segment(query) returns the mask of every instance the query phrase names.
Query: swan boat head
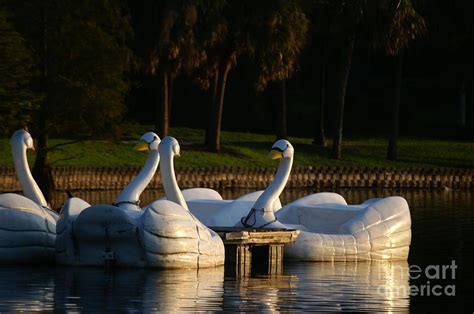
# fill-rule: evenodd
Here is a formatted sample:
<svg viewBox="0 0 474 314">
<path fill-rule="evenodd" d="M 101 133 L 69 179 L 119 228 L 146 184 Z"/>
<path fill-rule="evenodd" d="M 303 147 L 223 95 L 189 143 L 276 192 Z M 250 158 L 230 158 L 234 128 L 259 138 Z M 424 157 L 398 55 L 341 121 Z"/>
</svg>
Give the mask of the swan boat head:
<svg viewBox="0 0 474 314">
<path fill-rule="evenodd" d="M 138 151 L 148 152 L 148 156 L 144 166 L 137 176 L 126 186 L 116 199 L 113 205 L 123 209 L 134 210 L 140 210 L 139 201 L 140 196 L 150 182 L 152 180 L 158 166 L 160 157 L 159 158 L 158 148 L 161 140 L 158 135 L 153 132 L 147 132 L 140 137 L 139 142 L 135 145 L 134 149 Z"/>
<path fill-rule="evenodd" d="M 270 151 L 269 156 L 272 159 L 293 158 L 294 154 L 294 149 L 292 145 L 289 141 L 282 139 L 280 139 L 274 143 Z"/>
<path fill-rule="evenodd" d="M 166 196 L 167 199 L 180 205 L 187 210 L 189 210 L 186 202 L 177 183 L 175 174 L 174 169 L 174 165 L 173 161 L 174 157 L 180 157 L 180 146 L 177 140 L 174 137 L 168 136 L 163 138 L 159 146 L 159 153 L 162 160 L 160 164 L 160 168 L 162 179 L 162 181 Z"/>
<path fill-rule="evenodd" d="M 13 147 L 18 147 L 19 144 L 24 150 L 31 149 L 31 150 L 35 150 L 33 143 L 33 139 L 31 135 L 25 130 L 22 129 L 17 131 L 12 135 L 10 142 Z"/>
<path fill-rule="evenodd" d="M 161 141 L 157 134 L 153 132 L 147 132 L 140 137 L 139 142 L 137 145 L 135 145 L 134 149 L 138 151 L 158 151 L 158 148 Z"/>
<path fill-rule="evenodd" d="M 276 219 L 273 204 L 279 197 L 285 186 L 290 174 L 292 166 L 294 154 L 294 149 L 289 141 L 282 139 L 274 143 L 269 154 L 269 158 L 280 160 L 278 168 L 274 179 L 257 200 L 252 208 L 246 217 L 242 217 L 241 221 L 238 225 L 255 228 L 285 228 L 285 226 Z"/>
<path fill-rule="evenodd" d="M 180 157 L 180 147 L 179 143 L 175 138 L 170 136 L 165 136 L 167 137 L 163 138 L 159 146 L 159 152 L 164 156 L 170 156 L 171 158 L 176 157 Z"/>
</svg>

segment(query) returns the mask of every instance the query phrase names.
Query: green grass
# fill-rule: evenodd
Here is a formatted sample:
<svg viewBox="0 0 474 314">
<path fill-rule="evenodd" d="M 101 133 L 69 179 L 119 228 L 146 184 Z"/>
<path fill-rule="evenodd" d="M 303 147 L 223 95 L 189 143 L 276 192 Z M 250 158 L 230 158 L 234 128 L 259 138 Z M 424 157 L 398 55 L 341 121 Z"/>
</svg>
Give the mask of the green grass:
<svg viewBox="0 0 474 314">
<path fill-rule="evenodd" d="M 304 138 L 289 138 L 295 149 L 295 166 L 355 166 L 378 167 L 417 167 L 426 168 L 445 167 L 470 168 L 474 167 L 474 143 L 426 139 L 400 139 L 399 146 L 399 161 L 391 162 L 385 159 L 387 143 L 385 139 L 377 138 L 343 139 L 343 160 L 338 161 L 329 158 L 331 149 L 329 145 L 326 149 L 311 144 L 311 140 Z M 203 167 L 223 165 L 230 165 L 246 167 L 275 167 L 276 162 L 267 158 L 268 153 L 274 140 L 274 136 L 248 133 L 228 132 L 222 132 L 222 154 L 217 154 L 205 152 L 202 145 L 204 134 L 203 130 L 184 128 L 174 128 L 171 133 L 181 142 L 181 157 L 175 161 L 176 167 Z M 145 126 L 136 126 L 125 136 L 126 140 L 114 142 L 104 141 L 84 141 L 61 147 L 50 154 L 50 160 L 54 166 L 108 166 L 143 165 L 147 154 L 134 151 L 133 147 L 140 135 L 148 130 Z M 0 139 L 0 166 L 12 166 L 12 158 L 8 139 Z M 52 139 L 49 145 L 53 146 L 68 141 L 59 139 Z M 34 160 L 34 152 L 29 152 L 30 163 Z"/>
</svg>

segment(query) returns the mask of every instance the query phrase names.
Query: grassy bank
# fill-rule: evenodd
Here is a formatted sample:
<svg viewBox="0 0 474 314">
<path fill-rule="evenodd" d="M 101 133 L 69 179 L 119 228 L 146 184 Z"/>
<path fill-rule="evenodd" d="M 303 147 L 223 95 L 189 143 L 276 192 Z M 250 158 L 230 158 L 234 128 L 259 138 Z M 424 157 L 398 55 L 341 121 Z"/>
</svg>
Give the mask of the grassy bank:
<svg viewBox="0 0 474 314">
<path fill-rule="evenodd" d="M 420 167 L 424 168 L 443 167 L 470 168 L 474 167 L 474 143 L 424 139 L 401 139 L 399 143 L 399 161 L 393 162 L 386 160 L 386 139 L 364 138 L 343 139 L 343 160 L 337 161 L 330 158 L 330 144 L 326 149 L 311 144 L 311 139 L 303 138 L 289 138 L 295 149 L 295 166 L 356 166 L 379 167 Z M 201 130 L 182 128 L 174 128 L 170 133 L 180 141 L 181 147 L 181 157 L 175 161 L 176 167 L 200 167 L 224 165 L 230 165 L 248 167 L 275 167 L 275 161 L 270 160 L 266 157 L 274 140 L 274 136 L 257 134 L 230 132 L 222 132 L 223 152 L 219 154 L 205 152 L 202 143 L 205 133 Z M 140 134 L 146 131 L 146 127 L 138 127 L 128 135 L 126 140 L 114 142 L 104 141 L 84 141 L 68 145 L 62 146 L 50 153 L 50 160 L 54 166 L 109 166 L 142 165 L 147 154 L 134 151 L 133 147 Z M 0 139 L 0 166 L 12 166 L 12 158 L 8 139 Z M 52 146 L 68 141 L 59 139 L 52 139 L 50 143 Z M 30 161 L 34 160 L 35 152 L 29 152 Z"/>
</svg>

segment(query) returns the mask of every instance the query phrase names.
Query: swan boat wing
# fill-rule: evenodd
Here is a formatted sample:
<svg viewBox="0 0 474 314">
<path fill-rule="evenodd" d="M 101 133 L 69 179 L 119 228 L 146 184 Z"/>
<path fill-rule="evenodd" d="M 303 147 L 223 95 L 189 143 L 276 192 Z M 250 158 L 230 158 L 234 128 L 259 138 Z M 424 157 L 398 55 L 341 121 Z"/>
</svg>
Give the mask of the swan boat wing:
<svg viewBox="0 0 474 314">
<path fill-rule="evenodd" d="M 0 263 L 34 263 L 49 262 L 54 260 L 55 230 L 56 220 L 49 210 L 43 208 L 31 200 L 21 195 L 10 193 L 0 195 Z"/>
<path fill-rule="evenodd" d="M 310 206 L 292 207 L 291 211 L 287 210 L 278 215 L 278 220 L 288 226 L 299 227 L 302 231 L 296 242 L 287 246 L 285 250 L 285 256 L 291 260 L 310 261 L 346 261 L 369 260 L 407 260 L 411 238 L 411 218 L 409 208 L 405 198 L 394 196 L 363 203 L 359 205 L 350 205 L 323 203 Z"/>
<path fill-rule="evenodd" d="M 220 237 L 197 220 L 191 213 L 175 203 L 163 199 L 152 203 L 140 211 L 126 210 L 110 205 L 100 205 L 92 206 L 82 211 L 75 217 L 71 217 L 71 236 L 65 238 L 71 240 L 63 245 L 57 246 L 58 262 L 65 265 L 99 266 L 111 263 L 117 266 L 136 267 L 179 268 L 191 268 L 210 267 L 223 264 L 224 260 L 224 248 Z"/>
</svg>

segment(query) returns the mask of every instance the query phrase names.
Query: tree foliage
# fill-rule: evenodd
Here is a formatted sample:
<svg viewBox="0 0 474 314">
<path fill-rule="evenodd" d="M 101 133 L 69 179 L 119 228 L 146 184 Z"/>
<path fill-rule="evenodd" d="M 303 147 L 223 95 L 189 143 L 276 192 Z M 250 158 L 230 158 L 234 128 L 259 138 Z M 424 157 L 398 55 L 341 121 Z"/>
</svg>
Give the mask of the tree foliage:
<svg viewBox="0 0 474 314">
<path fill-rule="evenodd" d="M 275 1 L 264 0 L 262 1 L 220 1 L 212 2 L 204 1 L 200 2 L 197 34 L 196 35 L 200 59 L 201 71 L 197 78 L 198 83 L 205 89 L 211 86 L 210 80 L 214 78 L 214 74 L 217 69 L 217 64 L 227 57 L 233 66 L 237 65 L 237 60 L 242 56 L 246 56 L 255 62 L 257 75 L 255 85 L 258 90 L 263 90 L 269 82 L 290 78 L 297 68 L 298 58 L 307 41 L 309 21 L 297 0 L 285 1 L 281 0 Z"/>
<path fill-rule="evenodd" d="M 197 18 L 197 4 L 193 1 L 179 0 L 181 1 L 151 1 L 147 2 L 147 9 L 149 7 L 150 29 L 147 41 L 149 46 L 148 50 L 147 71 L 154 75 L 161 71 L 176 75 L 183 68 L 190 71 L 197 59 L 194 54 L 195 48 L 195 37 L 194 28 Z"/>
<path fill-rule="evenodd" d="M 145 35 L 145 72 L 151 75 L 155 78 L 152 85 L 156 88 L 160 85 L 161 95 L 157 99 L 155 106 L 155 127 L 157 132 L 163 136 L 168 135 L 170 120 L 170 112 L 172 104 L 173 86 L 174 79 L 183 70 L 190 73 L 199 62 L 199 58 L 196 47 L 195 32 L 195 26 L 197 19 L 197 11 L 200 4 L 198 1 L 184 0 L 173 1 L 169 0 L 157 1 L 148 0 L 144 2 L 146 10 L 145 18 L 146 22 Z"/>
<path fill-rule="evenodd" d="M 12 11 L 12 19 L 18 31 L 25 39 L 28 46 L 34 54 L 36 74 L 32 81 L 32 92 L 39 98 L 38 107 L 34 114 L 33 132 L 38 140 L 38 151 L 33 170 L 33 175 L 45 196 L 49 201 L 53 187 L 52 174 L 48 158 L 48 139 L 51 133 L 64 134 L 105 136 L 115 134 L 120 127 L 119 122 L 125 109 L 124 98 L 128 88 L 128 82 L 125 75 L 133 62 L 133 54 L 126 44 L 132 33 L 129 21 L 121 1 L 107 0 L 34 0 L 27 1 L 1 0 L 0 4 Z"/>
<path fill-rule="evenodd" d="M 28 49 L 22 36 L 14 30 L 7 18 L 7 12 L 4 10 L 0 10 L 0 125 L 2 125 L 0 132 L 3 135 L 9 135 L 16 128 L 26 125 L 31 118 L 31 113 L 34 108 L 34 98 L 30 88 L 30 81 L 34 74 L 34 62 L 31 53 Z"/>
<path fill-rule="evenodd" d="M 197 26 L 198 50 L 201 57 L 197 81 L 202 88 L 211 90 L 211 101 L 210 120 L 206 134 L 206 143 L 211 151 L 220 151 L 220 132 L 227 79 L 230 72 L 237 64 L 239 59 L 244 55 L 255 62 L 257 76 L 255 85 L 259 90 L 263 90 L 268 82 L 282 80 L 291 76 L 296 68 L 298 57 L 306 41 L 308 22 L 297 1 L 237 1 L 202 1 Z"/>
<path fill-rule="evenodd" d="M 408 47 L 426 33 L 427 29 L 426 23 L 422 16 L 416 11 L 411 0 L 387 0 L 371 3 L 372 7 L 368 10 L 370 14 L 368 14 L 367 18 L 370 31 L 368 35 L 371 39 L 372 47 L 383 51 L 388 55 L 392 56 L 396 55 L 403 49 Z"/>
<path fill-rule="evenodd" d="M 132 33 L 125 11 L 119 1 L 103 0 L 96 1 L 90 0 L 81 1 L 75 0 L 56 1 L 52 0 L 13 1 L 3 0 L 4 4 L 12 10 L 16 27 L 25 38 L 28 45 L 34 53 L 37 69 L 33 87 L 34 94 L 41 96 L 40 108 L 46 121 L 44 126 L 46 133 L 75 131 L 85 134 L 98 131 L 108 135 L 115 130 L 115 122 L 119 121 L 124 109 L 124 96 L 128 89 L 128 83 L 124 73 L 129 70 L 133 60 L 131 51 L 126 44 Z"/>
<path fill-rule="evenodd" d="M 309 28 L 309 21 L 298 2 L 299 1 L 288 1 L 280 0 L 278 1 L 271 1 L 263 6 L 264 2 L 259 2 L 262 10 L 255 10 L 255 22 L 254 43 L 251 47 L 251 54 L 258 66 L 258 76 L 256 86 L 258 90 L 263 90 L 269 82 L 285 80 L 291 77 L 297 68 L 298 63 L 298 59 L 307 41 L 307 36 Z"/>
</svg>

